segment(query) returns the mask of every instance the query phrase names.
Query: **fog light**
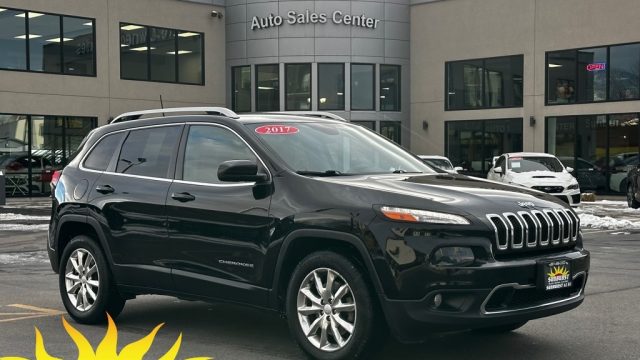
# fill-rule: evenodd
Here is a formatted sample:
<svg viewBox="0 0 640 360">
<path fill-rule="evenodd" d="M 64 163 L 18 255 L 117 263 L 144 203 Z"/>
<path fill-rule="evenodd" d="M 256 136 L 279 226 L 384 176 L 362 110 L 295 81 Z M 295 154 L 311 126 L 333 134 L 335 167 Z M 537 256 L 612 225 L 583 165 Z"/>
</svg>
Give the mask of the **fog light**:
<svg viewBox="0 0 640 360">
<path fill-rule="evenodd" d="M 432 263 L 437 266 L 466 266 L 471 264 L 475 261 L 475 257 L 473 252 L 471 248 L 465 247 L 442 247 L 435 251 L 433 258 Z"/>
<path fill-rule="evenodd" d="M 433 306 L 434 308 L 438 308 L 442 303 L 442 295 L 440 294 L 436 294 L 433 299 Z"/>
</svg>

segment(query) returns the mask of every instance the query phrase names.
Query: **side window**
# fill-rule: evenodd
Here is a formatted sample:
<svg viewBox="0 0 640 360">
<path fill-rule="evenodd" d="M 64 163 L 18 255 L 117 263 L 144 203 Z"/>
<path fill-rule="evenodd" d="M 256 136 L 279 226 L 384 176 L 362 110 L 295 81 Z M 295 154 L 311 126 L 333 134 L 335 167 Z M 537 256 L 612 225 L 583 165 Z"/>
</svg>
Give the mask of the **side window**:
<svg viewBox="0 0 640 360">
<path fill-rule="evenodd" d="M 223 162 L 231 160 L 250 160 L 257 161 L 256 157 L 247 145 L 235 134 L 227 129 L 215 126 L 191 126 L 186 144 L 183 169 L 183 180 L 204 183 L 221 183 L 217 176 L 218 168 Z"/>
<path fill-rule="evenodd" d="M 109 163 L 121 140 L 125 133 L 118 133 L 104 137 L 92 150 L 88 157 L 84 160 L 84 167 L 90 169 L 100 171 L 104 171 L 108 168 Z"/>
<path fill-rule="evenodd" d="M 168 178 L 168 173 L 169 165 L 177 147 L 178 140 L 180 136 L 181 126 L 169 126 L 167 127 L 162 127 L 134 130 L 130 132 L 122 147 L 117 165 L 116 172 L 126 174 L 152 177 L 163 178 Z"/>
</svg>

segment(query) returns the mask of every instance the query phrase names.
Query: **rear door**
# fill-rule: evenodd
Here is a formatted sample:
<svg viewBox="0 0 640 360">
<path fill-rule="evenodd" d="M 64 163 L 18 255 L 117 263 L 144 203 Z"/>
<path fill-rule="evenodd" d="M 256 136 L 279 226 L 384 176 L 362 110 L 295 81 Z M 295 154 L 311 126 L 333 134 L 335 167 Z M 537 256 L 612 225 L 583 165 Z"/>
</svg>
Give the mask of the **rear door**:
<svg viewBox="0 0 640 360">
<path fill-rule="evenodd" d="M 112 162 L 108 170 L 97 179 L 91 189 L 90 202 L 95 212 L 94 217 L 100 220 L 107 238 L 118 282 L 127 285 L 161 289 L 171 289 L 170 269 L 166 260 L 172 256 L 166 225 L 166 211 L 165 202 L 175 165 L 176 152 L 183 127 L 182 125 L 171 125 L 142 128 L 129 131 L 118 155 Z"/>
<path fill-rule="evenodd" d="M 273 220 L 269 217 L 270 192 L 264 192 L 264 185 L 257 185 L 253 182 L 242 182 L 230 183 L 220 181 L 217 176 L 218 167 L 224 162 L 230 160 L 255 160 L 263 172 L 269 173 L 251 148 L 237 133 L 225 126 L 213 124 L 196 124 L 186 129 L 176 171 L 176 179 L 171 186 L 167 196 L 168 226 L 173 252 L 173 276 L 177 291 L 213 298 L 225 298 L 261 304 L 267 301 L 266 291 L 259 286 L 263 279 L 264 256 L 268 247 Z"/>
</svg>

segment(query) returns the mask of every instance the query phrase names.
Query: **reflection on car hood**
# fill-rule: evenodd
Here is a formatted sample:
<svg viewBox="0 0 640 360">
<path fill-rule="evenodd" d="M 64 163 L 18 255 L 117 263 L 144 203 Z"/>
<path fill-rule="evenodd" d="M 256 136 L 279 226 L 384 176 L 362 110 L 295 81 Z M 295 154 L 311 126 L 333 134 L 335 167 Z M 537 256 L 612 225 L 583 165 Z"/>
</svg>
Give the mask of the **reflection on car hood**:
<svg viewBox="0 0 640 360">
<path fill-rule="evenodd" d="M 395 174 L 387 175 L 352 176 L 325 178 L 319 178 L 320 180 L 344 185 L 381 191 L 389 193 L 420 198 L 441 204 L 444 212 L 448 206 L 455 207 L 457 211 L 463 211 L 479 215 L 494 212 L 499 212 L 523 210 L 518 202 L 533 202 L 535 207 L 539 208 L 546 207 L 552 208 L 565 207 L 555 197 L 519 186 L 510 185 L 479 178 L 456 174 L 440 174 L 418 175 Z M 401 204 L 390 204 L 391 205 L 405 206 Z"/>
</svg>

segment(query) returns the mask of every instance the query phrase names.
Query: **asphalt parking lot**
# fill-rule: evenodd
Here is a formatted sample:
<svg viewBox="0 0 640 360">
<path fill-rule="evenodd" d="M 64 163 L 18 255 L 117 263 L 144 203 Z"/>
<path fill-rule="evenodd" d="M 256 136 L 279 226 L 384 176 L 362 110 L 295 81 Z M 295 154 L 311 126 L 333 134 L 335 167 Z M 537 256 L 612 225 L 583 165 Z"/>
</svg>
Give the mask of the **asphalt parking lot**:
<svg viewBox="0 0 640 360">
<path fill-rule="evenodd" d="M 462 333 L 435 335 L 421 345 L 403 345 L 389 339 L 376 359 L 512 359 L 514 355 L 526 359 L 640 359 L 640 344 L 637 340 L 640 318 L 638 303 L 640 296 L 640 230 L 628 229 L 602 230 L 584 229 L 585 244 L 592 254 L 592 262 L 585 303 L 575 310 L 549 318 L 532 321 L 514 333 L 497 335 Z M 144 337 L 159 323 L 166 323 L 159 332 L 147 358 L 157 358 L 168 350 L 181 332 L 184 338 L 178 358 L 208 356 L 217 359 L 303 359 L 289 335 L 285 322 L 277 314 L 233 305 L 183 301 L 161 296 L 142 296 L 129 302 L 117 322 L 120 347 Z M 15 220 L 11 225 L 0 216 L 0 356 L 19 356 L 34 358 L 34 326 L 41 330 L 48 354 L 63 358 L 77 358 L 77 350 L 62 327 L 61 316 L 66 316 L 59 298 L 56 275 L 52 272 L 44 250 L 47 209 L 45 204 L 41 206 L 24 206 L 12 212 L 23 214 L 23 220 Z M 105 334 L 106 326 L 82 326 L 71 321 L 88 339 L 95 348 Z M 625 211 L 626 219 L 640 223 L 640 214 Z M 9 211 L 0 207 L 0 215 Z"/>
</svg>

